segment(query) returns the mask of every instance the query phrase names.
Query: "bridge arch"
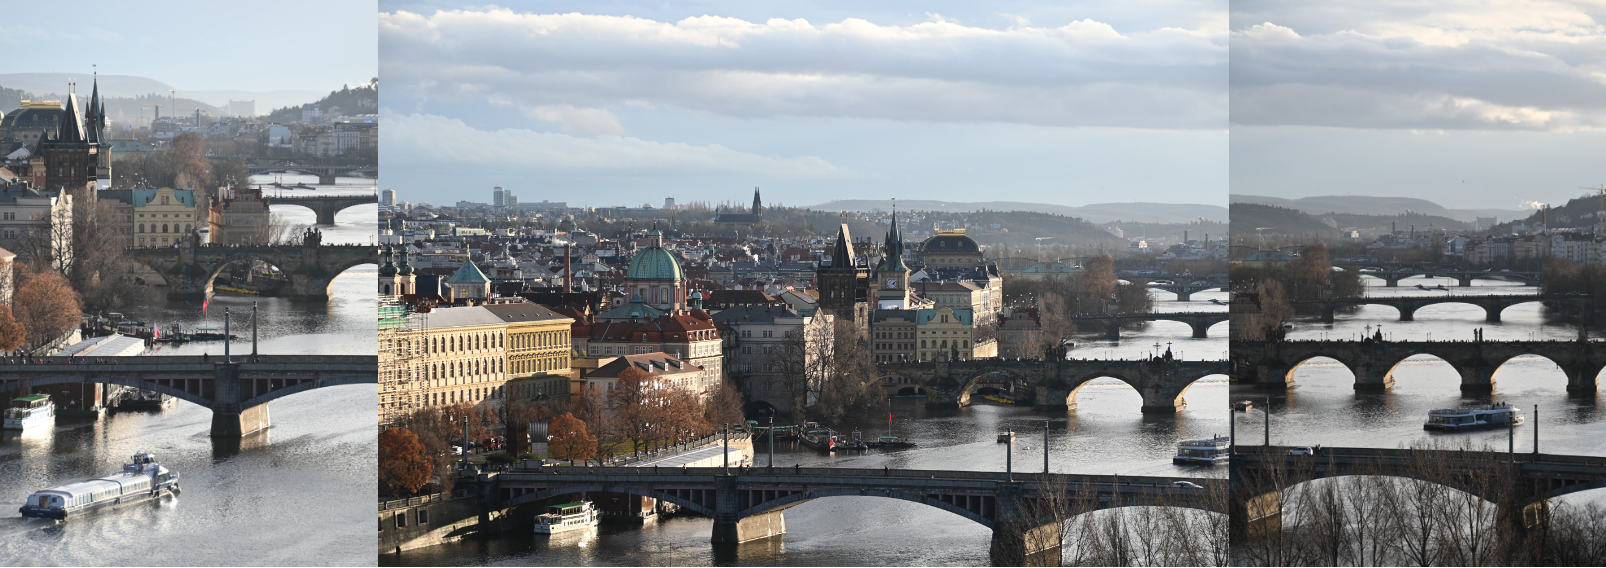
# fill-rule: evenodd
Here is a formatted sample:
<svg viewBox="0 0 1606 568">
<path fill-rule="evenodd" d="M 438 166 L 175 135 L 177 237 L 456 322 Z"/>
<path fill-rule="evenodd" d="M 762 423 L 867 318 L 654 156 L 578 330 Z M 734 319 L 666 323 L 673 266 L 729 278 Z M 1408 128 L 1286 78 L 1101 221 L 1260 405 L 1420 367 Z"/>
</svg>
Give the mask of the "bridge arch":
<svg viewBox="0 0 1606 568">
<path fill-rule="evenodd" d="M 716 515 L 711 508 L 687 499 L 652 489 L 631 485 L 590 484 L 565 486 L 550 489 L 544 493 L 533 492 L 504 501 L 498 506 L 506 509 L 563 495 L 585 493 L 607 492 L 627 494 L 650 498 L 674 504 L 710 518 Z"/>
<path fill-rule="evenodd" d="M 1117 372 L 1101 371 L 1095 371 L 1076 376 L 1068 381 L 1071 386 L 1063 401 L 1067 408 L 1077 408 L 1077 397 L 1080 391 L 1096 380 L 1102 378 L 1115 379 L 1128 387 L 1141 398 L 1142 392 L 1141 384 Z M 1057 398 L 1057 393 L 1049 395 Z M 1046 402 L 1060 402 L 1058 401 L 1042 401 Z"/>
<path fill-rule="evenodd" d="M 912 502 L 937 508 L 960 516 L 978 523 L 990 529 L 994 527 L 994 522 L 991 518 L 964 508 L 919 494 L 900 490 L 840 488 L 836 489 L 822 489 L 795 493 L 753 505 L 739 512 L 737 516 L 738 520 L 759 514 L 783 510 L 816 499 L 837 496 L 860 496 L 888 498 Z"/>
<path fill-rule="evenodd" d="M 111 376 L 99 377 L 93 380 L 86 380 L 80 376 L 69 375 L 57 377 L 40 377 L 0 382 L 0 391 L 69 383 L 94 383 L 127 386 L 160 393 L 210 409 L 214 407 L 214 402 L 194 393 L 136 378 Z"/>
<path fill-rule="evenodd" d="M 311 381 L 304 381 L 297 384 L 279 388 L 246 400 L 240 403 L 241 408 L 251 408 L 287 396 L 325 387 L 364 384 L 374 384 L 374 379 L 350 376 L 327 379 L 319 379 Z"/>
<path fill-rule="evenodd" d="M 1039 374 L 1033 369 L 1020 368 L 1002 365 L 997 368 L 983 370 L 979 373 L 971 373 L 970 377 L 962 383 L 958 393 L 958 402 L 960 407 L 969 405 L 970 396 L 975 392 L 977 384 L 984 378 L 996 374 L 1004 374 L 1006 383 L 1017 381 L 1030 385 L 1032 380 Z"/>
<path fill-rule="evenodd" d="M 1318 360 L 1328 360 L 1338 363 L 1343 366 L 1358 380 L 1361 376 L 1357 364 L 1341 353 L 1317 350 L 1316 352 L 1306 354 L 1289 366 L 1285 376 L 1281 378 L 1286 385 L 1294 385 L 1296 373 L 1306 364 L 1324 362 Z"/>
</svg>

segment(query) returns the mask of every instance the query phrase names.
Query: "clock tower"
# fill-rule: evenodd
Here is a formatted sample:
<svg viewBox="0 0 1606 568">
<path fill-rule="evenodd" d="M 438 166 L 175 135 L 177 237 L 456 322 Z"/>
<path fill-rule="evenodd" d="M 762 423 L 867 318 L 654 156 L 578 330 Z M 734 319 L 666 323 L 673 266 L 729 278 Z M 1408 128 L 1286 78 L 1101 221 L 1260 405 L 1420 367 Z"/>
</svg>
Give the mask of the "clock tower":
<svg viewBox="0 0 1606 568">
<path fill-rule="evenodd" d="M 885 240 L 885 253 L 876 273 L 876 309 L 907 309 L 909 305 L 909 269 L 902 259 L 903 242 L 896 218 L 896 211 L 894 208 L 891 225 Z"/>
</svg>

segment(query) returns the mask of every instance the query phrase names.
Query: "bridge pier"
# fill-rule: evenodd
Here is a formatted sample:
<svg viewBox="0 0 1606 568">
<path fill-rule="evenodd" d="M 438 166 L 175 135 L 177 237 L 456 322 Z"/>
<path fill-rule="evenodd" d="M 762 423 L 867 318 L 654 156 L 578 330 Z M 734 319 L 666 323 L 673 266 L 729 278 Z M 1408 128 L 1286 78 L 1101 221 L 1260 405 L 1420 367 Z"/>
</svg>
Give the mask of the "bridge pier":
<svg viewBox="0 0 1606 568">
<path fill-rule="evenodd" d="M 335 225 L 335 215 L 338 211 L 337 209 L 325 207 L 314 208 L 316 219 L 315 224 L 323 226 L 331 226 Z"/>
<path fill-rule="evenodd" d="M 333 277 L 321 274 L 290 274 L 289 279 L 289 293 L 291 297 L 301 299 L 325 299 L 329 297 L 329 287 L 332 283 Z"/>
<path fill-rule="evenodd" d="M 1492 393 L 1495 387 L 1494 376 L 1497 368 L 1486 365 L 1481 364 L 1457 366 L 1457 370 L 1463 379 L 1460 388 L 1462 393 L 1471 395 Z"/>
<path fill-rule="evenodd" d="M 711 542 L 715 544 L 736 544 L 779 536 L 785 533 L 783 510 L 777 510 L 760 513 L 737 519 L 740 505 L 735 476 L 724 475 L 716 477 L 715 511 Z"/>
<path fill-rule="evenodd" d="M 1191 295 L 1192 291 L 1187 289 L 1180 289 L 1176 291 L 1177 301 L 1186 302 L 1191 300 Z"/>
<path fill-rule="evenodd" d="M 1020 483 L 999 483 L 997 490 L 997 508 L 989 550 L 990 559 L 994 566 L 1060 566 L 1062 559 L 1062 531 L 1058 521 L 1052 519 L 1045 523 L 1033 517 L 1030 512 L 1021 510 L 1021 501 L 1024 491 Z"/>
<path fill-rule="evenodd" d="M 1458 279 L 1458 287 L 1472 287 L 1472 278 L 1464 276 Z"/>
<path fill-rule="evenodd" d="M 1398 306 L 1399 316 L 1399 321 L 1406 322 L 1414 321 L 1414 313 L 1418 308 L 1419 306 L 1413 303 L 1403 303 Z"/>
<path fill-rule="evenodd" d="M 1390 278 L 1385 276 L 1386 287 L 1398 287 L 1399 278 L 1397 277 Z"/>
<path fill-rule="evenodd" d="M 318 185 L 336 185 L 336 176 L 332 174 L 318 174 Z"/>
<path fill-rule="evenodd" d="M 1120 331 L 1121 325 L 1119 320 L 1113 320 L 1106 325 L 1106 340 L 1118 342 L 1120 339 Z"/>
<path fill-rule="evenodd" d="M 240 403 L 246 400 L 248 396 L 239 377 L 240 363 L 215 363 L 216 374 L 213 413 L 210 435 L 214 437 L 237 438 L 269 428 L 271 424 L 268 404 L 264 403 L 247 408 L 242 408 Z"/>
<path fill-rule="evenodd" d="M 1503 310 L 1504 306 L 1496 304 L 1494 305 L 1485 305 L 1484 308 L 1486 312 L 1486 322 L 1491 323 L 1501 323 L 1501 313 Z"/>
<path fill-rule="evenodd" d="M 1281 532 L 1282 502 L 1279 490 L 1251 496 L 1235 490 L 1229 500 L 1229 541 L 1234 544 L 1240 544 L 1250 540 L 1268 537 Z"/>
<path fill-rule="evenodd" d="M 1330 305 L 1324 305 L 1322 308 L 1322 323 L 1331 324 L 1335 323 L 1336 308 Z"/>
<path fill-rule="evenodd" d="M 1210 325 L 1208 322 L 1201 321 L 1197 322 L 1189 322 L 1193 332 L 1192 337 L 1198 339 L 1208 338 L 1207 332 Z"/>
</svg>

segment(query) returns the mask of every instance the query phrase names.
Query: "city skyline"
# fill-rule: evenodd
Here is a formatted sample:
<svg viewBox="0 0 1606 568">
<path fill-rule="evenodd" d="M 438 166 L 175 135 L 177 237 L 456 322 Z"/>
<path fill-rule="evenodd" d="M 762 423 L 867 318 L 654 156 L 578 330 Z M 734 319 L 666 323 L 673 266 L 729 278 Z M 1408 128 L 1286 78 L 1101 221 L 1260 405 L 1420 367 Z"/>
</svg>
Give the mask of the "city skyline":
<svg viewBox="0 0 1606 568">
<path fill-rule="evenodd" d="M 1017 200 L 1074 205 L 1107 202 L 1114 191 L 1156 202 L 1201 202 L 1225 206 L 1225 30 L 1218 25 L 1225 3 L 1150 11 L 1052 7 L 1023 3 L 1004 14 L 954 5 L 955 11 L 855 14 L 820 8 L 674 8 L 598 7 L 595 12 L 560 14 L 574 5 L 523 2 L 514 9 L 461 9 L 455 6 L 385 3 L 380 14 L 381 69 L 391 87 L 383 98 L 387 169 L 402 173 L 391 186 L 422 201 L 451 202 L 464 187 L 510 186 L 527 199 L 559 197 L 583 205 L 656 202 L 664 197 L 762 186 L 776 202 L 804 205 L 881 193 L 960 201 L 1007 190 Z M 445 161 L 474 165 L 470 176 L 428 166 Z"/>
</svg>

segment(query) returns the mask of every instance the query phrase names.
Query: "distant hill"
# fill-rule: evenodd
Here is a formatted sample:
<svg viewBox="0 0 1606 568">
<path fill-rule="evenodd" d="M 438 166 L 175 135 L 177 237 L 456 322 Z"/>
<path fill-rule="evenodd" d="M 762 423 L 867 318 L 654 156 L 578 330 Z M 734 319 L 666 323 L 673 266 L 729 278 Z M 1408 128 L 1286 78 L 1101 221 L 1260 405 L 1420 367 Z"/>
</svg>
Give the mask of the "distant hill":
<svg viewBox="0 0 1606 568">
<path fill-rule="evenodd" d="M 1209 221 L 1225 222 L 1228 216 L 1226 207 L 1201 204 L 1143 203 L 1114 203 L 1092 204 L 1081 207 L 1038 203 L 1003 201 L 979 202 L 916 200 L 899 200 L 898 205 L 900 210 L 949 212 L 990 211 L 1022 211 L 1041 212 L 1080 218 L 1093 223 L 1106 223 L 1114 221 L 1127 221 L 1149 223 L 1184 224 L 1196 222 L 1196 217 L 1202 217 Z M 856 211 L 891 210 L 892 200 L 834 200 L 808 208 L 829 211 Z"/>
<path fill-rule="evenodd" d="M 343 87 L 339 90 L 332 91 L 321 99 L 287 107 L 277 108 L 267 113 L 269 120 L 277 122 L 300 122 L 302 109 L 315 105 L 324 112 L 337 107 L 346 115 L 371 114 L 378 112 L 378 83 L 376 78 L 364 84 L 354 87 Z M 259 106 L 259 113 L 263 111 Z"/>
<path fill-rule="evenodd" d="M 315 90 L 284 90 L 262 91 L 226 90 L 191 90 L 179 89 L 164 82 L 144 77 L 123 75 L 99 75 L 98 80 L 102 96 L 109 98 L 130 98 L 147 97 L 154 94 L 166 97 L 170 88 L 178 90 L 179 110 L 193 112 L 199 102 L 204 112 L 214 112 L 207 109 L 222 109 L 231 100 L 253 100 L 259 114 L 266 114 L 270 109 L 297 105 L 316 100 L 323 93 Z M 86 100 L 91 91 L 93 76 L 64 73 L 0 73 L 0 86 L 30 94 L 37 99 L 59 99 L 67 92 L 69 78 L 77 81 L 81 98 Z M 17 97 L 5 92 L 4 98 L 0 98 L 0 105 L 6 110 L 16 107 Z M 128 118 L 138 117 L 136 105 Z M 163 114 L 169 114 L 165 102 Z"/>
<path fill-rule="evenodd" d="M 1232 194 L 1228 197 L 1232 204 L 1247 203 L 1269 205 L 1298 210 L 1313 215 L 1322 215 L 1330 213 L 1345 213 L 1363 215 L 1378 215 L 1389 216 L 1402 214 L 1408 210 L 1415 214 L 1438 216 L 1472 223 L 1477 217 L 1495 217 L 1502 221 L 1529 216 L 1530 211 L 1497 209 L 1450 209 L 1428 200 L 1404 197 L 1362 196 L 1317 196 L 1294 199 L 1252 195 Z"/>
<path fill-rule="evenodd" d="M 1254 239 L 1258 234 L 1271 235 L 1275 234 L 1307 236 L 1313 235 L 1319 238 L 1334 238 L 1339 236 L 1338 230 L 1323 223 L 1316 217 L 1291 208 L 1250 203 L 1236 203 L 1231 203 L 1231 212 L 1230 235 L 1235 242 L 1241 239 Z M 1257 234 L 1257 228 L 1264 228 Z"/>
</svg>

